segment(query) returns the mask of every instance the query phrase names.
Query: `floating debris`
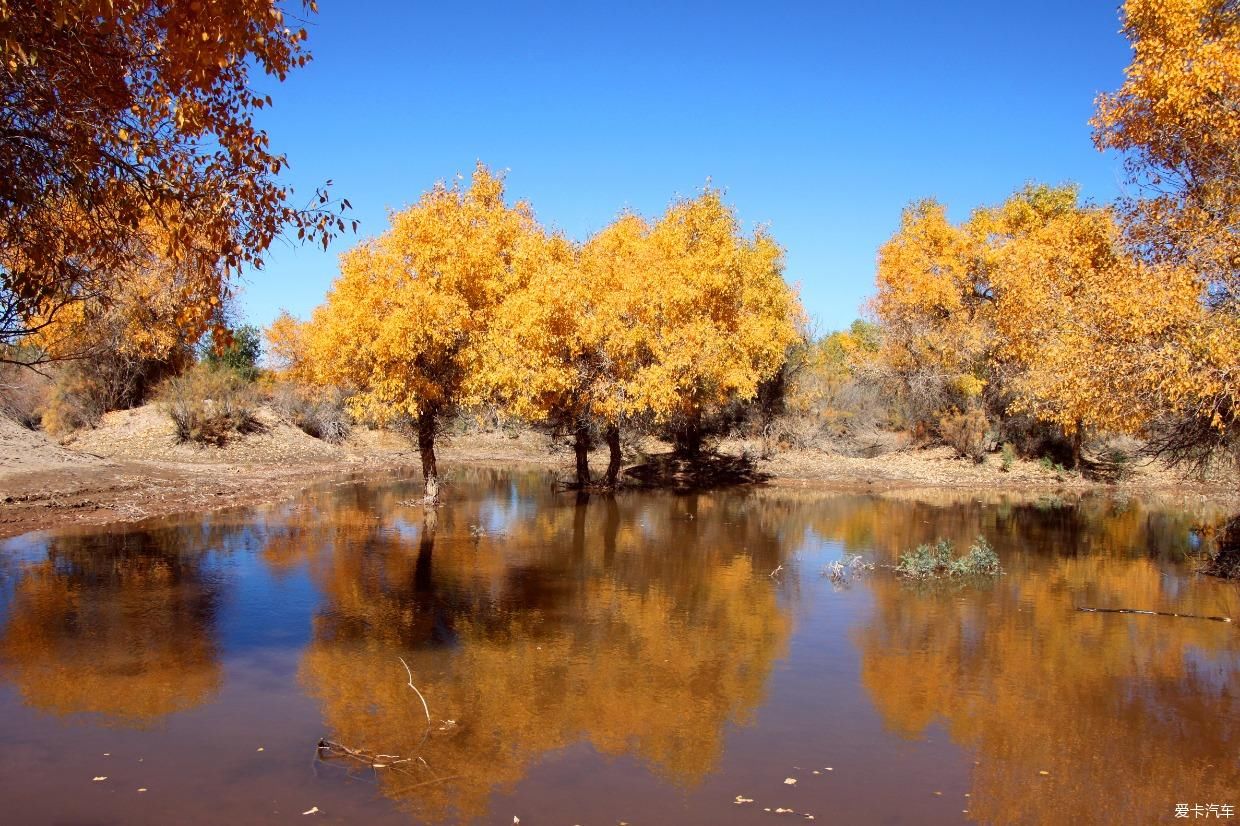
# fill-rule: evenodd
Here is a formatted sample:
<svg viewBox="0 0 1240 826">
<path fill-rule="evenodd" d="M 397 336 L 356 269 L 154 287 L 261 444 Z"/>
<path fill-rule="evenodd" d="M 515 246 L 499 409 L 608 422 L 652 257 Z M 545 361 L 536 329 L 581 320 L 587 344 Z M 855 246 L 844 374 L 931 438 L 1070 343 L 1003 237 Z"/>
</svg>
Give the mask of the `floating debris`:
<svg viewBox="0 0 1240 826">
<path fill-rule="evenodd" d="M 797 783 L 797 779 L 789 777 L 783 781 L 785 785 L 794 785 Z"/>
<path fill-rule="evenodd" d="M 754 802 L 753 798 L 746 798 L 738 794 L 735 799 L 735 804 L 740 805 Z"/>
<path fill-rule="evenodd" d="M 316 806 L 312 806 L 311 809 L 302 812 L 302 815 L 309 815 L 317 813 L 321 810 Z"/>
<path fill-rule="evenodd" d="M 108 779 L 107 776 L 96 776 L 92 778 L 92 782 L 96 782 L 105 781 Z"/>
</svg>

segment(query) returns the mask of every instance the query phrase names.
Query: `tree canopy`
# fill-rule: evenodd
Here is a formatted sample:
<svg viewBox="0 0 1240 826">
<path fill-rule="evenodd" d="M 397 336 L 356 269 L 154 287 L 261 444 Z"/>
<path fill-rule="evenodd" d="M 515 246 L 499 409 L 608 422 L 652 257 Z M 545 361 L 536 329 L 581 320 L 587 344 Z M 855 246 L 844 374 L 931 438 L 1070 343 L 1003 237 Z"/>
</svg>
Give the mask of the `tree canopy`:
<svg viewBox="0 0 1240 826">
<path fill-rule="evenodd" d="M 205 0 L 190 2 L 59 0 L 35 3 L 0 0 L 0 275 L 0 343 L 19 343 L 77 301 L 111 301 L 122 284 L 120 274 L 152 255 L 176 263 L 192 257 L 209 264 L 196 268 L 187 308 L 227 297 L 230 276 L 245 266 L 259 267 L 271 242 L 286 231 L 325 243 L 346 224 L 324 189 L 300 206 L 279 175 L 289 164 L 255 122 L 255 113 L 273 102 L 251 90 L 252 74 L 259 72 L 281 80 L 310 59 L 304 47 L 307 33 L 272 0 Z M 316 11 L 313 0 L 300 4 L 305 15 Z M 21 358 L 39 354 L 26 348 Z"/>
</svg>

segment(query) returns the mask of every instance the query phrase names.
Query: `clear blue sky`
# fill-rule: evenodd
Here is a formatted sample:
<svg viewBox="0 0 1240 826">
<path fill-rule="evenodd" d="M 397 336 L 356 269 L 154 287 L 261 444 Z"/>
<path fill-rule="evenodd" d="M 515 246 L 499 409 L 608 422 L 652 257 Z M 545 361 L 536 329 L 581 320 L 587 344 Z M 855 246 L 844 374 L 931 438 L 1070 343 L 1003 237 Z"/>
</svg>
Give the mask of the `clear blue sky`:
<svg viewBox="0 0 1240 826">
<path fill-rule="evenodd" d="M 677 195 L 692 195 L 709 179 L 724 190 L 746 225 L 766 224 L 787 251 L 787 276 L 823 331 L 848 325 L 872 290 L 876 247 L 894 232 L 902 207 L 915 198 L 937 197 L 961 218 L 975 205 L 998 201 L 1028 180 L 1080 183 L 1087 198 L 1108 202 L 1120 192 L 1120 160 L 1093 149 L 1088 122 L 1097 92 L 1116 88 L 1130 56 L 1114 3 L 1080 0 L 1033 3 L 898 1 L 783 3 L 522 4 L 322 1 L 309 38 L 315 61 L 272 90 L 276 107 L 260 114 L 276 148 L 288 153 L 299 198 L 325 179 L 352 202 L 362 238 L 385 230 L 387 210 L 413 203 L 435 181 L 471 171 L 476 159 L 508 172 L 508 195 L 532 201 L 542 222 L 580 240 L 605 225 L 625 206 L 654 216 Z M 321 301 L 336 271 L 338 255 L 358 239 L 348 235 L 329 249 L 276 245 L 266 270 L 248 277 L 240 303 L 249 320 L 265 326 L 282 306 L 303 318 Z"/>
</svg>

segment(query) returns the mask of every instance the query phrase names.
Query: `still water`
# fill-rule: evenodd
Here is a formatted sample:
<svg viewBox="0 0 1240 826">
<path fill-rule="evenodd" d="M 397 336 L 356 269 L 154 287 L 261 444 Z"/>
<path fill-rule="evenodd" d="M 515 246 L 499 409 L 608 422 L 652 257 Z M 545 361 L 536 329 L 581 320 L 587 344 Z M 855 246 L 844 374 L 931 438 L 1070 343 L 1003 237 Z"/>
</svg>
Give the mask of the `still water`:
<svg viewBox="0 0 1240 826">
<path fill-rule="evenodd" d="M 545 473 L 457 470 L 445 505 L 428 521 L 422 508 L 400 504 L 419 493 L 417 482 L 325 484 L 290 504 L 93 530 L 34 534 L 0 543 L 0 819 L 7 823 L 205 823 L 209 822 L 593 824 L 934 823 L 1175 823 L 1176 804 L 1240 806 L 1240 629 L 1236 624 L 1172 617 L 1077 612 L 1081 605 L 1240 617 L 1240 588 L 1192 574 L 1193 528 L 1208 512 L 1097 498 L 1074 502 L 953 493 L 861 495 L 773 487 L 697 494 L 631 493 L 585 500 L 554 491 Z M 919 542 L 947 536 L 963 549 L 980 532 L 996 547 L 1007 574 L 989 583 L 911 586 L 881 566 Z M 822 575 L 824 565 L 857 553 L 880 567 L 844 586 Z M 355 751 L 319 750 L 321 738 Z"/>
</svg>

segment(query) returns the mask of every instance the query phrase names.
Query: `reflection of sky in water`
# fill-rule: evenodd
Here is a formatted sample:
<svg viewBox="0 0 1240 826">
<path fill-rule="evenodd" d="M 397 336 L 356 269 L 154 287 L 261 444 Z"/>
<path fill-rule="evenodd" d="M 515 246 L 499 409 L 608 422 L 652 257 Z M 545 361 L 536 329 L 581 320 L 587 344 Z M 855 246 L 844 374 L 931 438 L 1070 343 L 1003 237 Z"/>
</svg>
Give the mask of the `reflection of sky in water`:
<svg viewBox="0 0 1240 826">
<path fill-rule="evenodd" d="M 1195 619 L 1078 615 L 1071 608 L 1085 597 L 1195 613 L 1240 613 L 1236 589 L 1194 575 L 1184 560 L 1199 515 L 1089 501 L 1078 505 L 860 496 L 768 489 L 697 495 L 630 493 L 577 505 L 575 495 L 551 492 L 545 475 L 456 471 L 448 500 L 429 523 L 421 507 L 399 504 L 421 494 L 414 483 L 319 488 L 291 505 L 116 527 L 57 547 L 47 533 L 0 542 L 0 676 L 19 681 L 4 652 L 29 658 L 16 666 L 54 668 L 57 655 L 71 656 L 76 679 L 116 659 L 133 673 L 106 673 L 109 687 L 132 682 L 134 692 L 177 692 L 177 652 L 192 638 L 206 639 L 204 674 L 222 673 L 221 686 L 161 714 L 152 730 L 94 719 L 66 728 L 51 711 L 30 709 L 17 689 L 0 692 L 0 714 L 16 747 L 0 753 L 0 793 L 27 820 L 153 820 L 118 796 L 77 800 L 72 783 L 102 773 L 87 756 L 129 750 L 175 772 L 151 788 L 184 789 L 152 822 L 170 822 L 206 793 L 214 802 L 202 818 L 243 819 L 278 799 L 281 812 L 302 812 L 312 803 L 344 821 L 403 822 L 434 794 L 405 795 L 367 769 L 359 781 L 310 762 L 319 736 L 412 749 L 421 735 L 399 659 L 406 658 L 438 719 L 460 717 L 460 739 L 435 734 L 434 759 L 464 778 L 445 787 L 498 820 L 599 821 L 724 823 L 744 815 L 732 800 L 737 793 L 816 814 L 818 822 L 958 822 L 965 791 L 992 821 L 1018 810 L 1046 823 L 1074 807 L 1079 790 L 1055 787 L 1034 801 L 1021 797 L 1029 753 L 1101 800 L 1104 776 L 1072 733 L 1144 736 L 1140 758 L 1113 757 L 1143 789 L 1187 794 L 1192 767 L 1211 759 L 1235 776 L 1234 743 L 1222 739 L 1240 661 L 1234 628 Z M 945 536 L 962 552 L 979 532 L 991 537 L 1009 574 L 987 587 L 910 588 L 885 567 L 916 544 Z M 158 623 L 166 613 L 172 645 L 156 664 L 106 647 L 148 639 L 142 614 Z M 880 567 L 839 587 L 822 574 L 824 565 L 860 553 Z M 24 571 L 48 559 L 69 590 L 20 588 Z M 44 651 L 10 646 L 14 611 L 27 611 L 25 629 L 45 632 Z M 1155 810 L 1136 792 L 1114 814 L 1141 823 Z M 102 625 L 97 643 L 73 636 L 77 609 Z M 835 765 L 834 786 L 792 767 Z M 958 799 L 940 807 L 934 790 Z"/>
</svg>

